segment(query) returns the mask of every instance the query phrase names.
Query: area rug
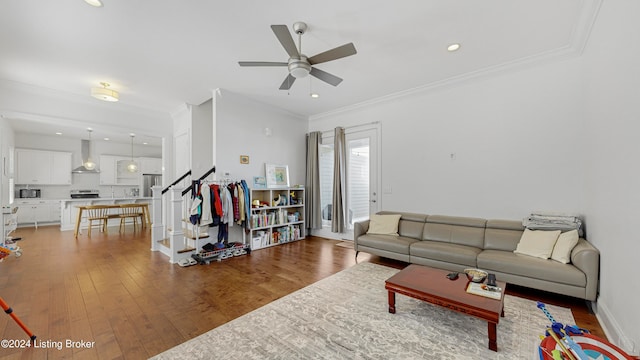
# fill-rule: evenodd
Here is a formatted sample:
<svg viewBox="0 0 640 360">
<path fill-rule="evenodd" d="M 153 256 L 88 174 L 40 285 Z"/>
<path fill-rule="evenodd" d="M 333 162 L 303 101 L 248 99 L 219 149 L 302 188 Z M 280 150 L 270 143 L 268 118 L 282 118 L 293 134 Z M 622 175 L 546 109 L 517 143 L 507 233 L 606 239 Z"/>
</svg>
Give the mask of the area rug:
<svg viewBox="0 0 640 360">
<path fill-rule="evenodd" d="M 154 359 L 414 359 L 533 359 L 540 336 L 549 322 L 533 301 L 505 295 L 505 316 L 498 325 L 498 353 L 487 349 L 487 323 L 480 320 L 400 295 L 396 296 L 396 314 L 388 314 L 387 294 L 383 282 L 399 270 L 364 262 L 322 280 L 273 302 L 158 355 Z M 548 309 L 559 322 L 575 324 L 570 309 L 547 305 Z"/>
</svg>

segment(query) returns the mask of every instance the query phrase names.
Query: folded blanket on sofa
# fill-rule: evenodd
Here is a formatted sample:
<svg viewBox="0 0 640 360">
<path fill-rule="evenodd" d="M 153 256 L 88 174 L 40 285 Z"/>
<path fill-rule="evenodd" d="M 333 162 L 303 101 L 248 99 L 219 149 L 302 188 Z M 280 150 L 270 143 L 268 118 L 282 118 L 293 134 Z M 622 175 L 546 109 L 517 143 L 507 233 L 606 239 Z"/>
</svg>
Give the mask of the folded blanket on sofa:
<svg viewBox="0 0 640 360">
<path fill-rule="evenodd" d="M 582 222 L 578 216 L 570 215 L 559 215 L 539 213 L 532 213 L 528 218 L 524 218 L 522 224 L 527 228 L 533 230 L 556 230 L 567 231 L 577 229 L 580 236 L 583 236 L 583 232 L 581 228 Z"/>
</svg>

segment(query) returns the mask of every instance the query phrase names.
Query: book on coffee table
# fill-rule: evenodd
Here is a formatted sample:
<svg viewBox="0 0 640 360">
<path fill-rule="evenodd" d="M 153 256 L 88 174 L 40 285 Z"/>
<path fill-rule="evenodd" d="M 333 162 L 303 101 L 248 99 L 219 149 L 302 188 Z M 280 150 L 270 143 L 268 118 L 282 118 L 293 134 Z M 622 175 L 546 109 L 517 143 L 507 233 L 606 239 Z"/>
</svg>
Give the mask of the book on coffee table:
<svg viewBox="0 0 640 360">
<path fill-rule="evenodd" d="M 466 291 L 471 294 L 483 296 L 494 299 L 499 300 L 501 299 L 502 289 L 496 290 L 488 290 L 486 284 L 470 282 L 468 286 Z"/>
</svg>

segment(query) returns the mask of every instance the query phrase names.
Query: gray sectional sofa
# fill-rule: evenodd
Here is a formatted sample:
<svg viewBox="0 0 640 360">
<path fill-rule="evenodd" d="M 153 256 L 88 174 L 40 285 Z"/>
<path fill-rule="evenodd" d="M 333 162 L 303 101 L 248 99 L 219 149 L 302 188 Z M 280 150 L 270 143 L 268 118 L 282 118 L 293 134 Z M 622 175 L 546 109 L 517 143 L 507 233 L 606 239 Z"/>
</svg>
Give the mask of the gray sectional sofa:
<svg viewBox="0 0 640 360">
<path fill-rule="evenodd" d="M 594 301 L 597 297 L 599 272 L 599 251 L 582 237 L 571 252 L 570 263 L 565 264 L 549 259 L 542 259 L 514 253 L 524 230 L 521 221 L 503 220 L 489 220 L 476 218 L 383 211 L 378 214 L 399 214 L 398 235 L 367 234 L 369 221 L 355 223 L 354 234 L 354 246 L 357 256 L 360 251 L 412 263 L 453 271 L 461 271 L 467 268 L 479 268 L 495 274 L 497 279 L 509 283 Z"/>
</svg>

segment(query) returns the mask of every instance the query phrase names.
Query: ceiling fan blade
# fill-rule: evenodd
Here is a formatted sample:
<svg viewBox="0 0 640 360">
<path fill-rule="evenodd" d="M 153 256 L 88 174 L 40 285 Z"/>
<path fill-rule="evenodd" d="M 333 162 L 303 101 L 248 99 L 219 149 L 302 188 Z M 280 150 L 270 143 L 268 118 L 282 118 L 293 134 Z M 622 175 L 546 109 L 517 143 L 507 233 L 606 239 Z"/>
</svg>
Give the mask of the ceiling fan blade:
<svg viewBox="0 0 640 360">
<path fill-rule="evenodd" d="M 353 43 L 349 43 L 344 45 L 340 46 L 308 58 L 309 63 L 313 65 L 342 58 L 356 54 L 357 52 Z"/>
<path fill-rule="evenodd" d="M 313 76 L 331 85 L 336 86 L 340 84 L 343 80 L 343 79 L 319 69 L 312 67 L 310 73 Z"/>
<path fill-rule="evenodd" d="M 240 61 L 238 62 L 240 66 L 288 66 L 288 63 L 284 62 L 271 62 L 251 61 Z"/>
<path fill-rule="evenodd" d="M 297 79 L 290 74 L 288 74 L 288 75 L 285 79 L 281 85 L 279 89 L 282 90 L 289 90 L 295 81 Z"/>
<path fill-rule="evenodd" d="M 294 41 L 288 28 L 286 25 L 271 25 L 272 30 L 286 51 L 289 55 L 291 57 L 299 59 L 299 53 Z"/>
</svg>

